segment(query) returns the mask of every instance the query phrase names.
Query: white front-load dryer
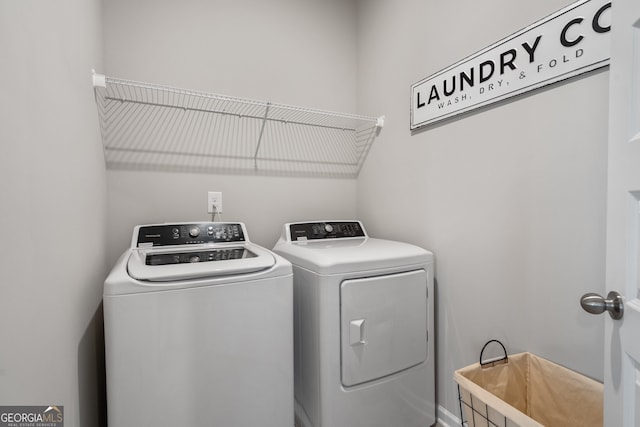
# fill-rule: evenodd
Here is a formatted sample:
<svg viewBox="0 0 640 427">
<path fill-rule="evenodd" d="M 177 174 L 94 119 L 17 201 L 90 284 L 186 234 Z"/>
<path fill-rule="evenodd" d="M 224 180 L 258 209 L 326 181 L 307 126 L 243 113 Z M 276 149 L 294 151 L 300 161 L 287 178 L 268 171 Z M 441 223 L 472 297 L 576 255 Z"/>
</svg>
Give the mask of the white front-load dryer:
<svg viewBox="0 0 640 427">
<path fill-rule="evenodd" d="M 294 281 L 294 379 L 296 423 L 301 427 L 429 427 L 436 422 L 434 347 L 434 289 L 432 253 L 410 244 L 368 237 L 362 224 L 357 221 L 318 221 L 307 223 L 291 223 L 284 226 L 283 233 L 273 250 L 293 263 Z"/>
<path fill-rule="evenodd" d="M 106 280 L 104 287 L 104 304 L 108 423 L 110 427 L 160 427 L 193 426 L 246 427 L 253 426 L 288 427 L 294 424 L 293 381 L 292 269 L 290 263 L 272 252 L 250 242 L 244 225 L 240 223 L 180 223 L 135 226 L 130 249 L 123 254 Z"/>
</svg>

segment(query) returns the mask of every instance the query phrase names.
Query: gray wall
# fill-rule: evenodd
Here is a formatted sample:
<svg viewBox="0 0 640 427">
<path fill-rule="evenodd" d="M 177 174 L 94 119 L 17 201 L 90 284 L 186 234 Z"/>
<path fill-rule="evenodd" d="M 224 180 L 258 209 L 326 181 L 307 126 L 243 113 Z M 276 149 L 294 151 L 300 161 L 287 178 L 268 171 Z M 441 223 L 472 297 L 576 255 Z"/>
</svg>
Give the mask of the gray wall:
<svg viewBox="0 0 640 427">
<path fill-rule="evenodd" d="M 106 75 L 220 94 L 334 111 L 354 112 L 356 107 L 356 55 L 355 2 L 339 0 L 274 0 L 267 2 L 260 0 L 230 1 L 110 0 L 104 3 L 105 69 L 100 71 Z M 148 222 L 205 220 L 211 217 L 206 210 L 207 191 L 223 191 L 224 220 L 245 221 L 252 241 L 268 247 L 274 245 L 284 222 L 328 218 L 351 218 L 356 216 L 356 180 L 173 173 L 158 173 L 109 170 L 108 175 L 109 201 L 108 205 L 109 259 L 111 263 L 126 248 L 134 225 Z"/>
<path fill-rule="evenodd" d="M 459 415 L 453 371 L 476 361 L 483 343 L 494 337 L 503 341 L 511 352 L 529 351 L 601 380 L 603 365 L 603 319 L 583 314 L 577 301 L 584 292 L 604 292 L 605 211 L 608 71 L 601 71 L 484 109 L 413 134 L 409 132 L 409 103 L 410 85 L 497 41 L 567 5 L 568 1 L 513 2 L 506 0 L 445 2 L 408 0 L 401 1 L 365 0 L 358 2 L 359 110 L 381 110 L 386 116 L 386 126 L 373 147 L 358 180 L 358 215 L 375 235 L 412 242 L 432 250 L 436 255 L 438 401 L 448 412 Z"/>
<path fill-rule="evenodd" d="M 101 66 L 100 0 L 62 0 L 53 2 L 25 0 L 0 2 L 0 50 L 2 57 L 0 88 L 0 132 L 3 152 L 0 156 L 0 209 L 3 226 L 0 260 L 1 281 L 0 306 L 0 405 L 64 405 L 65 426 L 98 426 L 100 417 L 104 412 L 104 384 L 101 311 L 102 283 L 106 274 L 105 255 L 105 171 L 91 80 L 91 68 Z"/>
</svg>

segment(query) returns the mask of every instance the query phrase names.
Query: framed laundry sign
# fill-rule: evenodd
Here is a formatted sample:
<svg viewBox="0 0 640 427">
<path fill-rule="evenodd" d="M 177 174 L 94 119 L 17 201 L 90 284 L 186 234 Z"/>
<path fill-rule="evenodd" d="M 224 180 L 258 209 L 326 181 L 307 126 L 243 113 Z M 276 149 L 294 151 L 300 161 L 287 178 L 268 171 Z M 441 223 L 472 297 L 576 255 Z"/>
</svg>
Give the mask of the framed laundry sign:
<svg viewBox="0 0 640 427">
<path fill-rule="evenodd" d="M 563 9 L 484 49 L 416 83 L 411 86 L 410 128 L 413 130 L 523 93 L 609 65 L 610 51 L 609 45 L 611 26 L 611 0 L 580 0 Z"/>
</svg>

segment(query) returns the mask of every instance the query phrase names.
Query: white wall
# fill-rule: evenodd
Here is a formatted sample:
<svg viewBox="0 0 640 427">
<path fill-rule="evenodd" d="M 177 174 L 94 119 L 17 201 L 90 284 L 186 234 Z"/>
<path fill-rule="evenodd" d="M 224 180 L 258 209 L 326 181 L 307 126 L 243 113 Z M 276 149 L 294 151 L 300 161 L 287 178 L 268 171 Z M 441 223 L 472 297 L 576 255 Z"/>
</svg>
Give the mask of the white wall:
<svg viewBox="0 0 640 427">
<path fill-rule="evenodd" d="M 603 319 L 583 313 L 578 300 L 584 292 L 604 292 L 605 207 L 608 71 L 602 71 L 520 97 L 413 134 L 409 130 L 409 99 L 410 85 L 548 15 L 570 3 L 565 0 L 514 2 L 507 0 L 441 2 L 410 0 L 397 1 L 363 0 L 358 3 L 358 92 L 359 112 L 379 111 L 387 116 L 385 127 L 372 149 L 358 180 L 358 214 L 372 234 L 412 242 L 434 251 L 436 258 L 437 300 L 437 341 L 438 404 L 459 417 L 457 394 L 452 371 L 477 361 L 481 346 L 492 337 L 502 340 L 511 352 L 529 351 L 601 380 L 603 365 Z M 380 193 L 384 193 L 389 209 L 380 206 Z"/>
<path fill-rule="evenodd" d="M 27 0 L 0 2 L 0 50 L 2 57 L 0 88 L 0 132 L 3 152 L 0 156 L 0 208 L 3 232 L 0 247 L 0 269 L 2 273 L 0 302 L 0 405 L 64 405 L 65 426 L 99 426 L 104 412 L 104 376 L 101 311 L 102 284 L 106 273 L 104 240 L 105 234 L 105 171 L 91 83 L 91 69 L 101 65 L 100 1 L 96 0 L 62 0 L 53 2 Z"/>
<path fill-rule="evenodd" d="M 108 171 L 109 227 L 108 245 L 110 262 L 114 262 L 130 243 L 132 228 L 137 224 L 200 220 L 207 221 L 212 217 L 206 211 L 207 191 L 214 190 L 223 192 L 223 220 L 244 222 L 247 226 L 250 240 L 269 248 L 273 247 L 285 222 L 311 220 L 321 218 L 355 218 L 355 181 L 335 179 L 328 180 L 274 177 L 164 173 L 158 172 Z"/>
<path fill-rule="evenodd" d="M 356 51 L 355 2 L 339 0 L 250 0 L 236 1 L 108 0 L 104 5 L 105 51 L 105 75 L 240 97 L 335 111 L 354 112 L 356 105 Z M 108 174 L 109 202 L 109 257 L 110 263 L 127 247 L 133 225 L 160 221 L 207 220 L 206 191 L 223 191 L 224 220 L 244 221 L 254 242 L 270 247 L 274 244 L 284 222 L 322 218 L 353 218 L 356 211 L 356 181 L 344 179 L 313 179 L 273 176 L 252 176 L 126 171 L 111 170 Z"/>
</svg>

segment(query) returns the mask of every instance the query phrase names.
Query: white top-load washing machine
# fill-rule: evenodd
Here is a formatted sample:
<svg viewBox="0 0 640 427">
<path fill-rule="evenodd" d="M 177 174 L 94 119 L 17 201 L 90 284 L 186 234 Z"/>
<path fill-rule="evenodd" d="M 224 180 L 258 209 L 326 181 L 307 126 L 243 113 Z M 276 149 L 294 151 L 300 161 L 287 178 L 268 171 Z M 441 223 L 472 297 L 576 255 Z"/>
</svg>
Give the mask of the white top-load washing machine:
<svg viewBox="0 0 640 427">
<path fill-rule="evenodd" d="M 241 427 L 259 426 L 288 427 L 294 424 L 293 383 L 293 297 L 291 264 L 279 256 L 249 241 L 245 226 L 240 223 L 179 223 L 136 226 L 130 248 L 122 255 L 104 284 L 104 304 L 108 418 L 109 427 L 151 427 L 202 426 Z"/>
<path fill-rule="evenodd" d="M 285 224 L 282 236 L 272 250 L 292 262 L 294 275 L 294 349 L 296 420 L 301 427 L 424 427 L 436 422 L 434 352 L 434 301 L 433 254 L 414 245 L 368 237 L 362 224 L 357 221 L 316 221 L 318 222 Z"/>
</svg>

